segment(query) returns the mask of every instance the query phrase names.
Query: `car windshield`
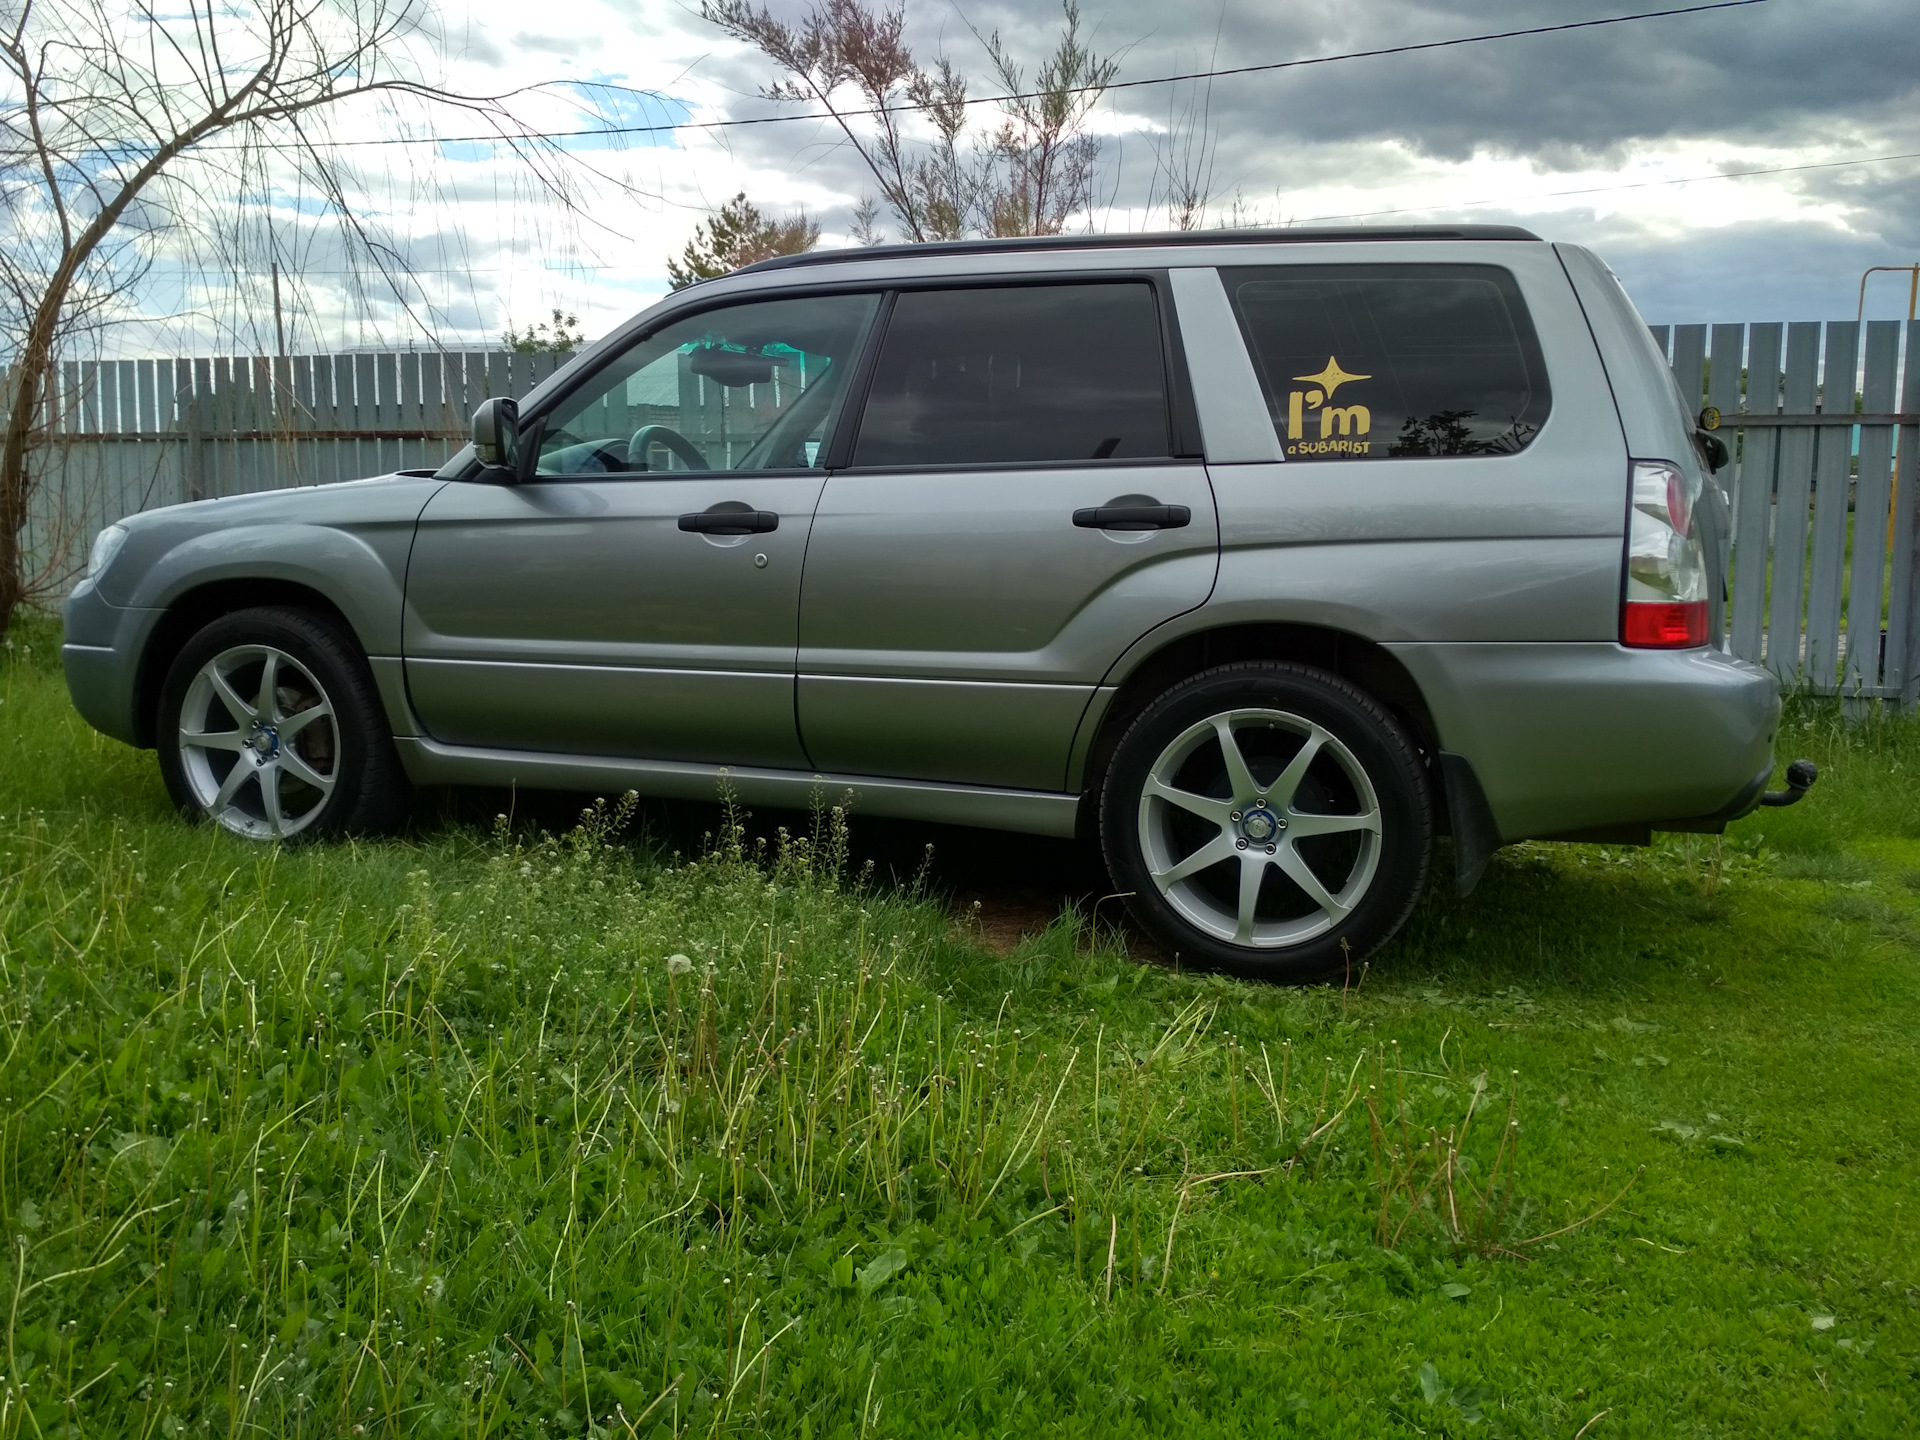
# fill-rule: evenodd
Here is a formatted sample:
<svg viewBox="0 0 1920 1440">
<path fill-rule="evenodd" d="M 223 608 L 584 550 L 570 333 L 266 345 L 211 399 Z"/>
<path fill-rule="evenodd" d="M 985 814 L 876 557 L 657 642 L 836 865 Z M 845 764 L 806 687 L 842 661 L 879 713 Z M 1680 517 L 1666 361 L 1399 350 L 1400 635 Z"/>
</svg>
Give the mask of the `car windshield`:
<svg viewBox="0 0 1920 1440">
<path fill-rule="evenodd" d="M 724 307 L 676 320 L 638 343 L 568 396 L 544 418 L 535 473 L 544 476 L 813 468 L 821 464 L 821 448 L 837 413 L 848 370 L 878 302 L 870 294 L 794 298 Z"/>
</svg>

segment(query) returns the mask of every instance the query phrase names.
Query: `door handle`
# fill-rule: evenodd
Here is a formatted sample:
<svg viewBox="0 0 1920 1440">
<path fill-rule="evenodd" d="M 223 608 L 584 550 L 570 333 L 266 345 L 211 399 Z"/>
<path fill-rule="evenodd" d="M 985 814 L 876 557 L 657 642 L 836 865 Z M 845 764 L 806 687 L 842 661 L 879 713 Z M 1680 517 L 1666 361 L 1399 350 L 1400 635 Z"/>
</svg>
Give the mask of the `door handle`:
<svg viewBox="0 0 1920 1440">
<path fill-rule="evenodd" d="M 1188 506 L 1151 503 L 1100 506 L 1077 509 L 1073 512 L 1072 521 L 1075 527 L 1133 531 L 1183 528 L 1191 524 L 1191 511 Z"/>
<path fill-rule="evenodd" d="M 706 511 L 681 514 L 678 519 L 678 529 L 683 532 L 729 536 L 736 536 L 772 532 L 778 528 L 779 516 L 776 512 L 738 508 L 723 509 L 716 507 Z"/>
</svg>

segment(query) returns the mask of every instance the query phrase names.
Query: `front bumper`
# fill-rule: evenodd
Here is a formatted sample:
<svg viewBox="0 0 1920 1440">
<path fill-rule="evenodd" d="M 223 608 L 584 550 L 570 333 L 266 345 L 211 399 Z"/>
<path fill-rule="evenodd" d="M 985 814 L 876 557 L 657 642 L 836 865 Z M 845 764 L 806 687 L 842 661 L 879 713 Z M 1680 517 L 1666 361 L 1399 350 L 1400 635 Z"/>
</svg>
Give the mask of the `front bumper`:
<svg viewBox="0 0 1920 1440">
<path fill-rule="evenodd" d="M 163 611 L 113 606 L 104 599 L 90 581 L 83 581 L 69 596 L 63 606 L 64 636 L 61 656 L 71 698 L 80 715 L 100 732 L 134 746 L 142 743 L 138 711 L 138 669 L 145 642 Z"/>
<path fill-rule="evenodd" d="M 1775 678 L 1758 667 L 1713 650 L 1651 651 L 1602 642 L 1558 644 L 1398 644 L 1387 647 L 1408 666 L 1427 701 L 1444 749 L 1466 757 L 1478 778 L 1503 842 L 1615 829 L 1673 828 L 1735 818 L 1753 808 L 1770 770 L 1780 702 Z"/>
</svg>

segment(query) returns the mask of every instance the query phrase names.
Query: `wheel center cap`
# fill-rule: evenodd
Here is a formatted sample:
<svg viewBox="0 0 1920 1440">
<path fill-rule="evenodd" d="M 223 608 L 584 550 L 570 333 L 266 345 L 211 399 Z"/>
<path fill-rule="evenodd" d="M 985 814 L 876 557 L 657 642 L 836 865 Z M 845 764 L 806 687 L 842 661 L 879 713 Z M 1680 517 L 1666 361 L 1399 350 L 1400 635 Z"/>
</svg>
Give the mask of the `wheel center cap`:
<svg viewBox="0 0 1920 1440">
<path fill-rule="evenodd" d="M 271 727 L 256 725 L 244 744 L 262 761 L 270 759 L 277 755 L 280 744 L 277 732 Z"/>
<path fill-rule="evenodd" d="M 1241 832 L 1249 842 L 1264 844 L 1272 841 L 1277 834 L 1285 829 L 1285 821 L 1266 808 L 1254 808 L 1243 813 L 1240 823 Z"/>
</svg>

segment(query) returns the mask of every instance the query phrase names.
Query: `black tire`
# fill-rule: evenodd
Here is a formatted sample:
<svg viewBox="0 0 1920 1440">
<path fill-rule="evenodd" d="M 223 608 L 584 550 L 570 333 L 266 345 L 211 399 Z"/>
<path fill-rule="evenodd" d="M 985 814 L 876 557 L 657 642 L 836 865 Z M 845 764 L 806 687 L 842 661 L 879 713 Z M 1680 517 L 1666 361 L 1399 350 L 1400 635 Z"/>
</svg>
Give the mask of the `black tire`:
<svg viewBox="0 0 1920 1440">
<path fill-rule="evenodd" d="M 369 666 L 352 635 L 328 616 L 294 608 L 260 607 L 223 615 L 197 632 L 174 659 L 162 690 L 155 734 L 162 775 L 170 795 L 185 815 L 251 838 L 297 842 L 340 835 L 381 833 L 398 827 L 407 814 L 411 794 Z M 271 677 L 273 694 L 263 710 L 262 693 Z"/>
<path fill-rule="evenodd" d="M 1280 983 L 1307 984 L 1358 976 L 1361 963 L 1399 930 L 1422 891 L 1433 850 L 1432 801 L 1419 754 L 1403 729 L 1379 702 L 1339 676 L 1298 664 L 1255 662 L 1222 666 L 1196 675 L 1160 696 L 1128 727 L 1113 756 L 1100 795 L 1100 834 L 1110 873 L 1137 920 L 1185 965 Z M 1220 735 L 1223 721 L 1245 769 L 1237 786 Z M 1246 908 L 1246 884 L 1253 886 L 1252 912 Z M 1320 888 L 1316 897 L 1295 876 Z"/>
</svg>

